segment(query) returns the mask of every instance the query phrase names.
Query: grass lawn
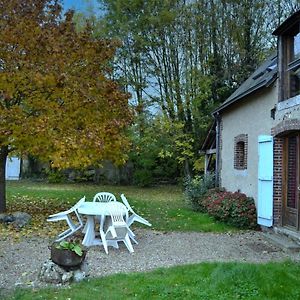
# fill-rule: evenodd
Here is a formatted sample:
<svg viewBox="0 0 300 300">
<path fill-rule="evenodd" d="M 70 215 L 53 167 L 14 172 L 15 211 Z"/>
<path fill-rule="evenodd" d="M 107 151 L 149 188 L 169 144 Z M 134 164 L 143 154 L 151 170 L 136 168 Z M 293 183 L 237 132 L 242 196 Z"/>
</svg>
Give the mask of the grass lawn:
<svg viewBox="0 0 300 300">
<path fill-rule="evenodd" d="M 153 225 L 153 229 L 163 231 L 192 231 L 215 232 L 223 232 L 235 229 L 222 223 L 217 222 L 207 215 L 195 212 L 190 209 L 185 202 L 182 190 L 176 186 L 166 186 L 150 188 L 141 188 L 129 186 L 102 186 L 82 184 L 50 184 L 26 181 L 20 181 L 18 182 L 7 182 L 7 189 L 8 209 L 12 211 L 20 210 L 26 211 L 34 216 L 33 225 L 35 232 L 38 226 L 42 231 L 43 223 L 48 215 L 70 207 L 80 199 L 84 194 L 90 202 L 94 195 L 98 192 L 102 191 L 113 192 L 120 201 L 120 194 L 124 193 L 127 198 L 136 211 L 150 221 Z"/>
<path fill-rule="evenodd" d="M 65 299 L 80 300 L 93 299 L 227 299 L 300 299 L 300 264 L 292 262 L 283 263 L 254 264 L 238 263 L 205 263 L 161 269 L 150 272 L 112 275 L 107 277 L 86 280 L 68 287 L 56 289 L 15 289 L 8 299 Z M 47 215 L 67 208 L 78 201 L 84 194 L 90 201 L 96 192 L 103 191 L 113 192 L 120 199 L 120 193 L 124 193 L 137 212 L 146 217 L 153 225 L 153 229 L 165 231 L 187 231 L 224 232 L 234 230 L 233 228 L 217 222 L 205 214 L 193 212 L 185 203 L 182 191 L 178 186 L 167 186 L 144 189 L 130 186 L 102 186 L 79 184 L 49 184 L 25 181 L 9 182 L 7 186 L 8 209 L 12 211 L 20 210 L 27 211 L 33 215 L 32 225 L 18 233 L 14 233 L 28 236 L 29 233 L 38 234 L 49 232 L 49 228 L 53 228 L 55 224 L 50 225 L 45 220 Z M 0 234 L 14 229 L 0 225 Z M 5 299 L 3 294 L 0 287 L 0 299 Z M 61 231 L 61 225 L 57 228 Z M 57 232 L 53 231 L 53 235 Z"/>
<path fill-rule="evenodd" d="M 213 299 L 257 299 L 261 300 L 266 299 L 294 299 L 292 300 L 300 299 L 300 265 L 292 262 L 286 262 L 284 263 L 253 264 L 237 263 L 205 263 L 194 265 L 182 266 L 165 269 L 159 269 L 152 272 L 142 273 L 120 274 L 98 279 L 91 279 L 77 284 L 73 284 L 70 288 L 58 289 L 28 290 L 16 290 L 14 294 L 10 299 L 34 300 L 35 299 L 70 299 L 74 300 L 97 299 L 205 299 L 209 300 Z"/>
</svg>

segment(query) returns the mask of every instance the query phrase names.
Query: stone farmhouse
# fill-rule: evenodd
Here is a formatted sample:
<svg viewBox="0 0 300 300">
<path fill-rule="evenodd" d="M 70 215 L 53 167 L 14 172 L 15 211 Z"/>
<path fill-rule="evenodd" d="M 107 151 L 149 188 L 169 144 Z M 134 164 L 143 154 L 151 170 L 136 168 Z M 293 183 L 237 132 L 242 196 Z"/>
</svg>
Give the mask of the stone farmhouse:
<svg viewBox="0 0 300 300">
<path fill-rule="evenodd" d="M 240 191 L 255 199 L 258 216 L 258 224 L 280 230 L 280 228 L 300 235 L 300 10 L 285 20 L 273 33 L 278 39 L 278 49 L 220 106 L 213 113 L 215 120 L 215 127 L 209 134 L 215 133 L 214 139 L 207 138 L 204 147 L 206 154 L 206 166 L 208 167 L 212 155 L 216 156 L 216 173 L 218 185 L 230 191 Z"/>
</svg>

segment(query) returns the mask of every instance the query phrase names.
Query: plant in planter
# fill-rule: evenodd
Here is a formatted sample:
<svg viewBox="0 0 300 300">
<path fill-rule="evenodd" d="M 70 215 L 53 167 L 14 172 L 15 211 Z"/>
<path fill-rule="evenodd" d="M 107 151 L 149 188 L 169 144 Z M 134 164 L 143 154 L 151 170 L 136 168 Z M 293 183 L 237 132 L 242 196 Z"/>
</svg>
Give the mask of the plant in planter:
<svg viewBox="0 0 300 300">
<path fill-rule="evenodd" d="M 58 246 L 56 246 L 57 249 L 61 249 L 70 250 L 74 252 L 79 256 L 82 256 L 83 254 L 83 250 L 80 244 L 79 244 L 75 242 L 70 241 L 64 241 L 64 240 L 60 242 Z"/>
<path fill-rule="evenodd" d="M 67 268 L 71 268 L 79 266 L 83 261 L 85 259 L 86 251 L 81 245 L 81 244 L 75 241 L 66 241 L 64 240 L 60 242 L 54 242 L 50 248 L 51 252 L 51 260 L 55 263 L 63 267 Z"/>
</svg>

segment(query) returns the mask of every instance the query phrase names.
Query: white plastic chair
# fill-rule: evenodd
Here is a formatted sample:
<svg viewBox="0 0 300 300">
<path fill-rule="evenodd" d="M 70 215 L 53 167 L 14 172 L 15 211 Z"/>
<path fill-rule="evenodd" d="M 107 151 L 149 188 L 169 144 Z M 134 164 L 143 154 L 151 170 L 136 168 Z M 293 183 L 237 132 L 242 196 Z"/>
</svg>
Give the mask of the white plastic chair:
<svg viewBox="0 0 300 300">
<path fill-rule="evenodd" d="M 119 209 L 116 207 L 111 206 L 110 211 L 110 218 L 108 219 L 108 223 L 107 228 L 104 233 L 104 229 L 102 224 L 100 227 L 100 234 L 105 251 L 108 255 L 108 246 L 112 246 L 115 248 L 119 248 L 118 243 L 118 242 L 122 241 L 125 245 L 129 251 L 131 253 L 135 252 L 134 251 L 133 247 L 130 241 L 129 234 L 130 230 L 131 231 L 126 223 L 123 218 L 123 212 Z"/>
<path fill-rule="evenodd" d="M 85 196 L 79 200 L 75 205 L 68 210 L 51 215 L 48 217 L 47 221 L 52 222 L 64 220 L 66 221 L 69 227 L 68 229 L 58 235 L 58 238 L 55 240 L 58 242 L 73 234 L 81 228 L 83 227 L 83 222 L 77 210 L 80 206 L 85 200 Z M 76 221 L 72 220 L 71 216 L 75 216 L 76 217 Z"/>
<path fill-rule="evenodd" d="M 127 220 L 126 221 L 127 225 L 130 226 L 131 226 L 134 221 L 138 222 L 148 226 L 152 226 L 152 224 L 145 219 L 134 212 L 134 211 L 130 205 L 124 194 L 121 194 L 121 198 L 123 202 L 127 208 L 128 210 L 131 214 Z"/>
<path fill-rule="evenodd" d="M 105 192 L 102 192 L 98 193 L 94 196 L 93 201 L 94 202 L 107 202 L 116 201 L 116 197 L 111 193 Z"/>
</svg>

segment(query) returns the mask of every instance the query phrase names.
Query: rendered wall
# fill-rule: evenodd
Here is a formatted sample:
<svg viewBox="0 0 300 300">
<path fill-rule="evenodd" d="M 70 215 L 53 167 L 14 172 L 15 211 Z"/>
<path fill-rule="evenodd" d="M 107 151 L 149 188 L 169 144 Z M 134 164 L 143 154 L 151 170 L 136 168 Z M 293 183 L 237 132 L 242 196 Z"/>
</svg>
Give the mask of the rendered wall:
<svg viewBox="0 0 300 300">
<path fill-rule="evenodd" d="M 258 177 L 258 135 L 271 135 L 271 129 L 275 123 L 271 116 L 271 111 L 277 103 L 277 88 L 275 84 L 272 87 L 266 88 L 256 92 L 252 95 L 245 98 L 224 111 L 221 115 L 222 124 L 221 128 L 221 164 L 220 168 L 221 182 L 221 186 L 226 188 L 229 191 L 239 191 L 254 198 L 257 203 Z M 234 167 L 234 138 L 242 134 L 248 134 L 247 170 L 236 170 Z"/>
</svg>

